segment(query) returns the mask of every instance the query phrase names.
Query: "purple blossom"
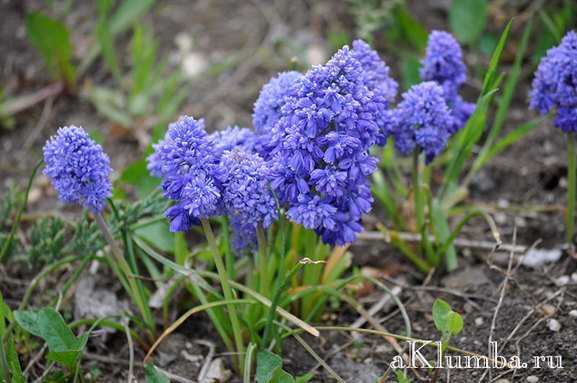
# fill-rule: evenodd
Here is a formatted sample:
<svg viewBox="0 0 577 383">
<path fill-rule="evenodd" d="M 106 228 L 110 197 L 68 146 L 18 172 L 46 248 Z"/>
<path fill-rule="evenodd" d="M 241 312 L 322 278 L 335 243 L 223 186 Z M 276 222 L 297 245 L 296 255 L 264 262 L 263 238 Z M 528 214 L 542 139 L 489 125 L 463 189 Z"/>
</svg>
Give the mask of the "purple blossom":
<svg viewBox="0 0 577 383">
<path fill-rule="evenodd" d="M 421 63 L 420 76 L 423 81 L 432 81 L 436 82 L 443 87 L 446 100 L 453 100 L 457 97 L 460 88 L 466 79 L 466 68 L 464 64 L 461 49 L 457 41 L 451 34 L 441 31 L 432 31 L 429 36 L 425 57 Z"/>
<path fill-rule="evenodd" d="M 255 145 L 256 136 L 252 130 L 245 128 L 241 128 L 237 126 L 232 126 L 225 129 L 217 131 L 209 135 L 209 139 L 212 141 L 213 145 L 219 154 L 220 155 L 225 151 L 232 150 L 236 148 L 243 148 L 249 151 L 252 151 Z"/>
<path fill-rule="evenodd" d="M 407 155 L 415 150 L 419 150 L 425 153 L 426 161 L 429 162 L 445 148 L 449 135 L 450 125 L 453 121 L 443 96 L 443 89 L 434 82 L 424 82 L 410 88 L 403 96 L 395 112 L 394 135 L 396 148 L 402 155 Z"/>
<path fill-rule="evenodd" d="M 380 94 L 389 103 L 393 103 L 398 91 L 398 84 L 390 76 L 390 70 L 383 60 L 381 60 L 377 52 L 372 49 L 369 44 L 359 39 L 352 42 L 352 48 L 353 57 L 359 61 L 362 67 L 364 80 L 365 84 L 370 90 Z"/>
<path fill-rule="evenodd" d="M 103 151 L 101 146 L 95 143 L 82 128 L 73 126 L 60 128 L 55 135 L 48 140 L 43 149 L 45 166 L 44 173 L 51 181 L 58 194 L 61 201 L 67 203 L 78 203 L 96 213 L 103 211 L 106 199 L 111 196 L 111 183 L 109 178 L 111 171 L 109 158 Z"/>
<path fill-rule="evenodd" d="M 281 73 L 264 85 L 254 106 L 253 121 L 254 128 L 257 135 L 269 135 L 280 118 L 281 107 L 285 104 L 287 98 L 291 93 L 298 82 L 304 76 L 300 73 L 295 71 L 290 71 Z"/>
<path fill-rule="evenodd" d="M 530 107 L 544 115 L 557 107 L 557 116 L 554 124 L 565 132 L 577 132 L 576 120 L 577 98 L 577 33 L 570 31 L 565 36 L 559 45 L 548 50 L 546 56 L 542 58 L 535 75 L 530 94 Z"/>
<path fill-rule="evenodd" d="M 204 129 L 203 121 L 185 116 L 170 125 L 164 139 L 154 146 L 155 151 L 148 159 L 148 166 L 152 174 L 162 177 L 162 189 L 165 197 L 175 201 L 175 205 L 167 210 L 166 215 L 170 222 L 171 231 L 186 231 L 200 219 L 209 217 L 219 213 L 221 205 L 221 191 L 218 179 L 220 169 L 218 151 Z"/>
<path fill-rule="evenodd" d="M 474 111 L 475 105 L 464 101 L 459 94 L 460 89 L 466 78 L 466 67 L 464 63 L 461 48 L 455 38 L 449 33 L 441 31 L 432 31 L 429 36 L 425 58 L 421 62 L 420 76 L 423 81 L 433 81 L 442 86 L 444 93 L 444 97 L 452 115 L 453 121 L 449 128 L 449 133 L 452 135 L 462 128 L 466 123 Z"/>
<path fill-rule="evenodd" d="M 299 85 L 281 109 L 281 116 L 273 131 L 273 136 L 271 156 L 274 163 L 271 183 L 282 203 L 287 206 L 287 216 L 292 220 L 316 231 L 326 243 L 341 245 L 352 242 L 362 228 L 360 224 L 361 216 L 371 210 L 372 201 L 367 176 L 376 168 L 376 160 L 368 154 L 369 148 L 377 142 L 382 133 L 379 125 L 387 106 L 387 102 L 382 95 L 369 89 L 365 70 L 353 52 L 347 47 L 343 47 L 326 65 L 314 67 L 299 81 Z"/>
<path fill-rule="evenodd" d="M 267 163 L 257 154 L 239 148 L 224 152 L 220 165 L 222 169 L 219 177 L 223 192 L 223 210 L 231 219 L 233 238 L 233 246 L 238 251 L 251 246 L 256 238 L 256 229 L 258 224 L 265 228 L 269 226 L 278 219 L 278 213 L 277 204 L 270 185 L 270 169 Z"/>
</svg>

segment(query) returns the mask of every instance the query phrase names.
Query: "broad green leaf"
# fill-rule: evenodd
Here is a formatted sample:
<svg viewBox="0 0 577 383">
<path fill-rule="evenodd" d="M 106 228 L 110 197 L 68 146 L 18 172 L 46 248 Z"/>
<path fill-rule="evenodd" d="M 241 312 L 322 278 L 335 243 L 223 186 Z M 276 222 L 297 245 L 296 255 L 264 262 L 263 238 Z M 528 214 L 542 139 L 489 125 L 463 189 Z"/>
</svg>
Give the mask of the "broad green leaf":
<svg viewBox="0 0 577 383">
<path fill-rule="evenodd" d="M 43 308 L 43 309 L 32 311 L 18 311 L 14 312 L 14 317 L 16 321 L 22 328 L 30 333 L 43 339 L 47 344 L 49 348 L 48 358 L 73 369 L 77 361 L 84 346 L 85 338 L 78 339 L 64 321 L 62 317 L 57 311 L 52 308 Z"/>
<path fill-rule="evenodd" d="M 463 320 L 461 315 L 453 311 L 450 311 L 447 317 L 447 331 L 451 333 L 453 336 L 458 334 L 462 331 L 464 324 Z"/>
<path fill-rule="evenodd" d="M 256 379 L 257 383 L 271 383 L 273 378 L 277 371 L 281 369 L 283 363 L 281 357 L 275 354 L 268 351 L 261 351 L 257 353 L 256 372 Z"/>
<path fill-rule="evenodd" d="M 75 81 L 75 69 L 70 62 L 73 52 L 68 29 L 62 22 L 52 19 L 40 12 L 31 12 L 26 17 L 26 23 L 27 35 L 30 42 L 41 54 L 51 72 L 67 82 L 69 85 L 73 85 Z"/>
<path fill-rule="evenodd" d="M 296 383 L 295 379 L 292 375 L 285 371 L 281 369 L 278 369 L 274 375 L 272 381 L 272 382 L 277 383 Z"/>
<path fill-rule="evenodd" d="M 168 377 L 163 373 L 157 370 L 155 366 L 149 363 L 145 365 L 145 378 L 147 383 L 170 383 L 170 381 Z"/>
<path fill-rule="evenodd" d="M 448 314 L 452 311 L 450 305 L 445 301 L 441 299 L 437 298 L 434 302 L 432 312 L 434 323 L 437 330 L 443 333 L 447 332 L 448 324 Z"/>
<path fill-rule="evenodd" d="M 487 0 L 453 0 L 449 13 L 449 22 L 452 30 L 458 39 L 463 43 L 469 44 L 478 40 L 486 26 L 487 7 L 488 8 Z"/>
<path fill-rule="evenodd" d="M 156 178 L 151 176 L 147 168 L 147 160 L 143 158 L 133 162 L 126 167 L 120 176 L 119 180 L 135 187 L 138 196 L 141 198 L 148 196 L 159 184 L 159 180 Z"/>
<path fill-rule="evenodd" d="M 157 221 L 159 222 L 154 222 L 147 225 L 141 226 L 137 229 L 136 228 L 135 234 L 152 244 L 157 248 L 165 252 L 171 252 L 174 248 L 174 234 L 170 232 L 168 222 L 164 221 Z"/>
<path fill-rule="evenodd" d="M 307 383 L 315 376 L 310 372 L 306 374 L 295 378 L 295 383 Z"/>
</svg>

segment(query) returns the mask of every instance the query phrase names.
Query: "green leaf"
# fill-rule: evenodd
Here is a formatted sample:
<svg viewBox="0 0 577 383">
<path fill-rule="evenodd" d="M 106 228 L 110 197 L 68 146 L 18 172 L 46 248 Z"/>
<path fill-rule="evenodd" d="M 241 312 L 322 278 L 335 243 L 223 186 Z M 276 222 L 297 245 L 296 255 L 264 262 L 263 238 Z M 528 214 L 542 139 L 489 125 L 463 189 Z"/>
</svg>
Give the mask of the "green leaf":
<svg viewBox="0 0 577 383">
<path fill-rule="evenodd" d="M 114 36 L 111 34 L 108 14 L 113 4 L 112 0 L 98 0 L 97 4 L 98 6 L 99 19 L 96 26 L 96 35 L 106 64 L 119 83 L 121 79 L 120 67 L 114 44 Z"/>
<path fill-rule="evenodd" d="M 399 370 L 395 370 L 395 375 L 397 379 L 398 383 L 409 383 L 411 382 L 406 372 Z"/>
<path fill-rule="evenodd" d="M 463 319 L 461 315 L 453 311 L 451 311 L 447 316 L 447 331 L 453 335 L 457 335 L 462 331 L 464 324 Z"/>
<path fill-rule="evenodd" d="M 422 51 L 426 48 L 428 38 L 428 34 L 424 26 L 415 19 L 407 9 L 406 6 L 398 5 L 394 9 L 395 18 L 402 30 L 405 37 L 417 50 Z"/>
<path fill-rule="evenodd" d="M 449 226 L 447 218 L 443 210 L 438 201 L 433 201 L 431 216 L 432 221 L 435 231 L 437 242 L 439 244 L 445 243 L 450 236 L 451 232 Z M 446 267 L 449 272 L 457 268 L 458 264 L 456 251 L 454 247 L 451 243 L 445 252 L 445 254 L 438 254 L 437 259 L 445 258 Z"/>
<path fill-rule="evenodd" d="M 170 381 L 168 377 L 163 373 L 157 370 L 155 366 L 149 363 L 145 365 L 145 378 L 147 383 L 170 383 Z"/>
<path fill-rule="evenodd" d="M 452 311 L 450 305 L 445 301 L 441 299 L 437 298 L 433 305 L 432 313 L 435 326 L 437 330 L 443 333 L 447 332 L 448 326 L 448 314 Z"/>
<path fill-rule="evenodd" d="M 162 221 L 154 222 L 147 225 L 141 226 L 137 229 L 136 228 L 135 234 L 144 239 L 148 242 L 152 244 L 157 248 L 165 252 L 171 252 L 174 248 L 174 234 L 169 230 L 169 226 L 168 221 L 164 220 Z"/>
<path fill-rule="evenodd" d="M 295 379 L 292 375 L 285 371 L 281 369 L 278 369 L 274 375 L 273 378 L 272 382 L 277 383 L 296 383 Z"/>
<path fill-rule="evenodd" d="M 496 74 L 502 53 L 509 36 L 513 20 L 510 20 L 507 24 L 499 39 L 499 41 L 491 57 L 488 69 L 483 82 L 482 95 L 488 94 L 491 90 L 495 88 L 498 81 L 496 81 L 497 76 Z"/>
<path fill-rule="evenodd" d="M 32 311 L 18 311 L 14 312 L 14 317 L 16 321 L 22 328 L 30 333 L 43 339 L 47 344 L 49 348 L 48 358 L 62 364 L 73 370 L 77 361 L 84 346 L 86 337 L 78 339 L 67 325 L 62 317 L 57 311 L 52 308 L 43 308 L 43 309 Z"/>
<path fill-rule="evenodd" d="M 120 177 L 119 180 L 135 187 L 137 194 L 140 198 L 144 198 L 150 194 L 159 184 L 159 180 L 156 178 L 151 176 L 147 168 L 147 160 L 143 158 L 133 162 L 125 168 Z"/>
<path fill-rule="evenodd" d="M 60 78 L 66 81 L 69 85 L 73 85 L 75 81 L 75 69 L 70 62 L 73 52 L 68 29 L 62 22 L 52 19 L 40 12 L 31 12 L 26 17 L 26 27 L 28 39 L 35 48 L 39 51 L 51 72 Z"/>
<path fill-rule="evenodd" d="M 308 383 L 314 376 L 315 375 L 310 372 L 306 374 L 295 378 L 295 383 Z"/>
<path fill-rule="evenodd" d="M 281 369 L 283 362 L 281 357 L 275 354 L 268 351 L 261 351 L 257 353 L 256 375 L 256 379 L 257 383 L 262 383 L 277 382 L 272 380 L 275 375 L 277 371 Z"/>
<path fill-rule="evenodd" d="M 453 0 L 453 2 L 449 12 L 449 22 L 452 30 L 458 39 L 463 43 L 469 44 L 478 40 L 486 26 L 487 7 L 488 8 L 487 0 Z"/>
<path fill-rule="evenodd" d="M 419 58 L 413 54 L 403 54 L 401 57 L 401 68 L 402 72 L 403 86 L 407 89 L 416 84 L 420 82 L 420 73 L 419 75 L 420 62 Z"/>
<path fill-rule="evenodd" d="M 111 37 L 112 38 L 125 31 L 135 23 L 143 15 L 151 8 L 155 1 L 156 0 L 125 0 L 111 17 L 109 21 L 109 29 Z M 85 57 L 80 66 L 80 72 L 84 72 L 101 52 L 100 45 L 95 45 Z"/>
<path fill-rule="evenodd" d="M 524 123 L 511 131 L 497 142 L 487 153 L 487 154 L 480 163 L 479 167 L 481 167 L 485 164 L 489 162 L 493 157 L 500 153 L 513 144 L 521 139 L 540 124 L 543 120 L 543 118 L 539 118 Z"/>
</svg>

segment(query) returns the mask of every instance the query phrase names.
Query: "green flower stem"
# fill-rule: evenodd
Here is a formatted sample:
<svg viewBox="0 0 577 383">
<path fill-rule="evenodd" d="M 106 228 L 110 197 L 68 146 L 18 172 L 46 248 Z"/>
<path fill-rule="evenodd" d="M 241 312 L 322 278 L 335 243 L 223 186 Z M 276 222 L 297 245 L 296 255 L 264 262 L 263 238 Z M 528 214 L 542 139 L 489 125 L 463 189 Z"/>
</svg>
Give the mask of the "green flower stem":
<svg viewBox="0 0 577 383">
<path fill-rule="evenodd" d="M 217 270 L 225 299 L 231 301 L 235 299 L 233 292 L 229 284 L 228 275 L 224 265 L 223 259 L 210 224 L 207 219 L 202 219 L 201 224 L 212 251 L 214 260 Z M 244 346 L 240 324 L 236 309 L 233 304 L 227 305 L 229 314 L 238 356 L 237 360 L 241 376 L 244 366 L 243 360 L 244 352 Z"/>
<path fill-rule="evenodd" d="M 141 290 L 134 279 L 133 274 L 128 263 L 124 257 L 121 251 L 118 247 L 101 213 L 96 213 L 95 218 L 98 225 L 104 236 L 106 241 L 110 245 L 111 252 L 117 265 L 127 281 L 130 290 L 128 292 L 139 310 L 148 329 L 154 333 L 155 327 L 155 322 L 147 303 L 145 300 Z"/>
<path fill-rule="evenodd" d="M 269 289 L 268 282 L 268 278 L 267 271 L 268 267 L 267 246 L 267 241 L 265 233 L 262 225 L 258 224 L 257 227 L 258 256 L 259 267 L 259 275 L 260 285 L 259 292 L 262 294 L 267 295 Z"/>
<path fill-rule="evenodd" d="M 424 213 L 423 206 L 424 208 L 422 197 L 420 181 L 419 157 L 419 153 L 416 149 L 413 154 L 413 167 L 412 178 L 413 188 L 414 202 L 414 206 L 416 217 L 416 224 L 417 222 L 416 232 L 420 232 L 422 227 L 424 224 Z"/>
<path fill-rule="evenodd" d="M 575 209 L 577 195 L 576 191 L 577 185 L 577 168 L 576 147 L 575 149 L 576 141 L 575 133 L 567 133 L 568 175 L 567 207 L 566 224 L 566 240 L 568 244 L 573 245 L 574 231 Z"/>
</svg>

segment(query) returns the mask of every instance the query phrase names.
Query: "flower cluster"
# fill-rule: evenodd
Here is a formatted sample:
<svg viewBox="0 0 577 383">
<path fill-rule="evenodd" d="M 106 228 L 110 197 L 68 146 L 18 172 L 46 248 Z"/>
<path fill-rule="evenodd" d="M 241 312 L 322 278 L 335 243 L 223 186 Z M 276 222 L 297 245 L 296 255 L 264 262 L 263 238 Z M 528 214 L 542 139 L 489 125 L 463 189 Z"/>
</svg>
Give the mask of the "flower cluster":
<svg viewBox="0 0 577 383">
<path fill-rule="evenodd" d="M 369 148 L 376 143 L 379 132 L 379 119 L 386 106 L 382 97 L 378 97 L 367 85 L 363 66 L 350 48 L 344 46 L 326 65 L 314 67 L 304 76 L 294 94 L 290 96 L 281 110 L 281 116 L 274 130 L 274 168 L 272 184 L 282 202 L 288 207 L 287 216 L 292 220 L 316 231 L 326 243 L 340 245 L 354 241 L 358 232 L 362 230 L 360 223 L 361 215 L 371 210 L 372 198 L 367 178 L 375 169 L 377 160 L 368 154 Z"/>
<path fill-rule="evenodd" d="M 550 49 L 540 63 L 534 78 L 530 95 L 530 107 L 543 114 L 547 113 L 556 107 L 556 114 L 555 125 L 565 132 L 577 132 L 577 33 L 570 31 L 565 36 L 559 45 Z"/>
<path fill-rule="evenodd" d="M 434 82 L 425 82 L 412 87 L 402 96 L 402 100 L 394 112 L 393 134 L 395 139 L 395 147 L 402 155 L 407 155 L 415 150 L 419 150 L 425 153 L 426 161 L 429 162 L 445 148 L 450 134 L 449 129 L 452 119 L 444 97 L 443 89 Z"/>
<path fill-rule="evenodd" d="M 220 165 L 222 169 L 219 177 L 223 191 L 223 208 L 231 218 L 233 229 L 233 244 L 237 251 L 250 245 L 254 240 L 256 229 L 259 224 L 265 229 L 278 219 L 278 211 L 276 202 L 269 184 L 270 170 L 266 163 L 259 155 L 240 148 L 236 148 L 230 151 L 226 151 L 222 156 Z"/>
<path fill-rule="evenodd" d="M 213 133 L 208 136 L 217 152 L 219 156 L 225 151 L 229 151 L 238 148 L 242 148 L 251 152 L 254 148 L 256 143 L 256 137 L 254 132 L 247 128 L 240 128 L 236 126 L 233 126 Z"/>
<path fill-rule="evenodd" d="M 111 194 L 111 183 L 109 178 L 111 171 L 109 158 L 103 151 L 101 146 L 95 143 L 81 127 L 70 126 L 60 128 L 55 136 L 48 140 L 43 150 L 46 167 L 43 172 L 51 181 L 58 193 L 60 200 L 66 203 L 77 203 L 97 213 L 102 211 L 106 200 Z"/>
<path fill-rule="evenodd" d="M 443 88 L 445 100 L 451 111 L 453 121 L 449 126 L 449 133 L 453 134 L 463 127 L 475 109 L 473 104 L 464 101 L 459 94 L 460 89 L 466 78 L 466 69 L 459 44 L 451 34 L 441 31 L 432 31 L 429 37 L 427 46 L 426 55 L 421 64 L 420 74 L 422 81 L 433 81 L 439 84 Z"/>
<path fill-rule="evenodd" d="M 207 218 L 216 214 L 220 211 L 221 203 L 221 190 L 218 178 L 220 170 L 218 153 L 204 129 L 203 120 L 198 121 L 191 117 L 184 116 L 174 123 L 170 124 L 164 139 L 154 146 L 155 151 L 148 159 L 148 167 L 152 174 L 162 177 L 162 189 L 165 196 L 176 203 L 166 211 L 166 215 L 169 219 L 171 231 L 186 231 L 200 219 Z"/>
</svg>

